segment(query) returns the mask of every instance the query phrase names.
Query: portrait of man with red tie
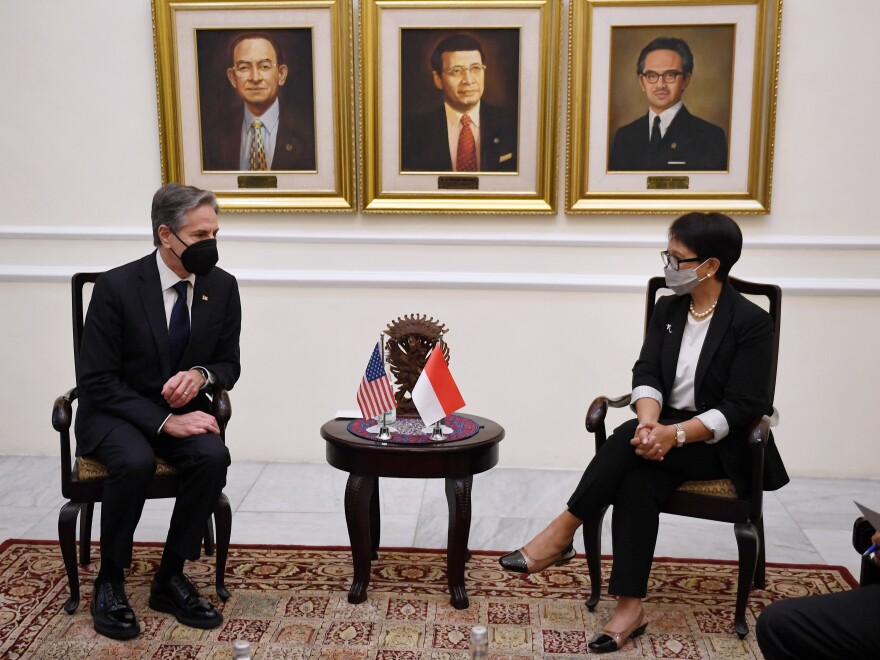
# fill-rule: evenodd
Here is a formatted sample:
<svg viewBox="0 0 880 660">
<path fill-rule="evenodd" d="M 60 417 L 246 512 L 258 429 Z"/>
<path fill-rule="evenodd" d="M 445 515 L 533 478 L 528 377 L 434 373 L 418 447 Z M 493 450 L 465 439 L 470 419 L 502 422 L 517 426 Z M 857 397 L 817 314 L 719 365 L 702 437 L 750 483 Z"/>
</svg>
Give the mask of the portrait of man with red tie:
<svg viewBox="0 0 880 660">
<path fill-rule="evenodd" d="M 235 31 L 203 30 L 198 33 L 200 84 L 200 109 L 202 125 L 202 169 L 206 171 L 307 171 L 316 169 L 311 42 L 311 32 L 308 28 L 258 31 Z M 222 68 L 226 74 L 222 79 L 216 72 Z M 222 67 L 217 56 L 223 54 Z"/>
<path fill-rule="evenodd" d="M 401 171 L 406 172 L 516 172 L 518 167 L 518 132 L 517 127 L 518 85 L 495 84 L 504 88 L 507 97 L 502 105 L 495 105 L 485 99 L 487 83 L 505 70 L 510 74 L 510 63 L 518 64 L 517 53 L 508 53 L 507 62 L 488 62 L 483 44 L 471 34 L 459 33 L 437 35 L 448 31 L 434 30 L 404 30 L 403 54 L 405 63 L 407 46 L 429 34 L 437 42 L 430 56 L 431 79 L 433 91 L 427 98 L 428 107 L 420 112 L 411 112 L 426 96 L 418 92 L 424 87 L 412 86 L 407 79 L 411 72 L 403 69 L 401 85 L 402 106 Z"/>
</svg>

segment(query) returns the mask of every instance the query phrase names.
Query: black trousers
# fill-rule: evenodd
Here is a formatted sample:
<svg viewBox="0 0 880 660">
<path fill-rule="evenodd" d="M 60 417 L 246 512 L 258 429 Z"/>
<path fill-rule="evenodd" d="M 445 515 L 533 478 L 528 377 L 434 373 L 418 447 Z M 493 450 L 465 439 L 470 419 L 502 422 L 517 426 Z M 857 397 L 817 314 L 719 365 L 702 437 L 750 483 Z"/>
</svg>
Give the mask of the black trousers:
<svg viewBox="0 0 880 660">
<path fill-rule="evenodd" d="M 757 619 L 756 636 L 761 650 L 767 660 L 790 660 L 799 659 L 820 660 L 829 659 L 852 660 L 880 658 L 880 584 L 874 584 L 846 592 L 810 596 L 778 601 L 768 606 Z"/>
<path fill-rule="evenodd" d="M 667 497 L 685 481 L 721 479 L 726 477 L 714 446 L 701 442 L 692 443 L 671 450 L 663 461 L 647 460 L 638 456 L 630 443 L 639 421 L 633 419 L 616 428 L 589 464 L 568 503 L 568 510 L 582 521 L 605 506 L 613 505 L 612 527 L 613 561 L 608 593 L 619 596 L 645 597 L 658 531 L 661 506 Z M 666 424 L 692 417 L 691 411 L 687 416 L 662 417 L 660 422 Z"/>
<path fill-rule="evenodd" d="M 219 435 L 207 434 L 180 439 L 162 434 L 149 439 L 133 426 L 124 423 L 112 430 L 90 455 L 105 465 L 110 476 L 105 480 L 101 510 L 101 536 L 100 547 L 102 560 L 109 560 L 118 567 L 127 568 L 131 565 L 134 532 L 143 511 L 146 487 L 155 470 L 157 456 L 177 469 L 180 484 L 171 519 L 165 547 L 184 559 L 193 560 L 198 558 L 206 523 L 226 482 L 226 470 L 231 461 L 228 450 Z"/>
</svg>

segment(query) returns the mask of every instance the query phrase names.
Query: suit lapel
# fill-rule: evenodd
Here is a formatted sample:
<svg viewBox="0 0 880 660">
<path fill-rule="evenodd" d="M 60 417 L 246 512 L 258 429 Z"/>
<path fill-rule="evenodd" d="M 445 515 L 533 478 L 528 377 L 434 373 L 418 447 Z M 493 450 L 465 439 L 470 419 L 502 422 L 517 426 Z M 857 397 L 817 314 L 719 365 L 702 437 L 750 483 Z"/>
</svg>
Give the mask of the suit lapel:
<svg viewBox="0 0 880 660">
<path fill-rule="evenodd" d="M 210 325 L 209 318 L 211 310 L 210 281 L 210 275 L 196 276 L 195 281 L 191 311 L 191 329 L 190 340 L 185 351 L 182 359 L 184 364 L 195 364 L 191 355 L 193 352 L 193 337 Z"/>
<path fill-rule="evenodd" d="M 675 376 L 684 331 L 687 321 L 687 308 L 685 296 L 679 296 L 672 303 L 665 322 L 665 329 L 667 333 L 667 340 L 663 344 L 661 364 L 665 392 L 671 392 Z"/>
<path fill-rule="evenodd" d="M 696 398 L 698 397 L 708 366 L 725 336 L 733 317 L 733 308 L 736 294 L 729 283 L 725 283 L 721 293 L 702 347 L 696 368 L 694 385 Z"/>
<path fill-rule="evenodd" d="M 168 342 L 168 331 L 162 289 L 156 262 L 156 255 L 155 251 L 141 260 L 141 285 L 139 294 L 149 326 L 153 335 L 162 372 L 168 374 L 170 367 L 170 362 Z"/>
</svg>

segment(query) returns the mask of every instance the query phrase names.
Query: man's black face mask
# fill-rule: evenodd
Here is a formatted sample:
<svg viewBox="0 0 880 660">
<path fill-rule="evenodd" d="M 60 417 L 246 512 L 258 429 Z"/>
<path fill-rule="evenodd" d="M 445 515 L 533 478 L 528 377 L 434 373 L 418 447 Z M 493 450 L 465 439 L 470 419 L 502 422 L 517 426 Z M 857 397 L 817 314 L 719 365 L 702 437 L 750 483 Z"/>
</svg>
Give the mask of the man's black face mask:
<svg viewBox="0 0 880 660">
<path fill-rule="evenodd" d="M 203 276 L 209 273 L 219 260 L 217 241 L 213 238 L 200 241 L 191 244 L 187 244 L 172 230 L 172 232 L 186 247 L 182 253 L 178 255 L 185 270 L 198 276 Z"/>
</svg>

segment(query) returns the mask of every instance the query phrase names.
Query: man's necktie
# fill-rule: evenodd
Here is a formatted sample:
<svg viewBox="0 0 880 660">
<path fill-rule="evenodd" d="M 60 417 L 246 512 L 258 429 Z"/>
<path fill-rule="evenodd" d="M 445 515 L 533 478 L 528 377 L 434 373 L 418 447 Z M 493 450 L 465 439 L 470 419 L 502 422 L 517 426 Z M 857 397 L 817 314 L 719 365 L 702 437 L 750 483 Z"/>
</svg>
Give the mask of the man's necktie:
<svg viewBox="0 0 880 660">
<path fill-rule="evenodd" d="M 471 118 L 466 114 L 461 117 L 461 128 L 458 142 L 456 164 L 456 171 L 463 172 L 477 172 L 477 161 L 475 141 L 473 133 L 471 129 Z"/>
<path fill-rule="evenodd" d="M 249 158 L 249 167 L 251 171 L 263 171 L 268 170 L 266 155 L 261 129 L 263 125 L 260 120 L 256 119 L 250 124 L 253 134 Z"/>
<path fill-rule="evenodd" d="M 178 297 L 172 309 L 168 328 L 169 352 L 172 369 L 179 369 L 180 362 L 190 337 L 190 319 L 187 302 L 188 281 L 180 281 L 173 285 Z"/>
<path fill-rule="evenodd" d="M 650 140 L 650 144 L 652 149 L 657 147 L 661 140 L 661 132 L 660 127 L 661 121 L 659 116 L 655 116 L 653 122 L 653 127 L 651 131 Z"/>
</svg>

